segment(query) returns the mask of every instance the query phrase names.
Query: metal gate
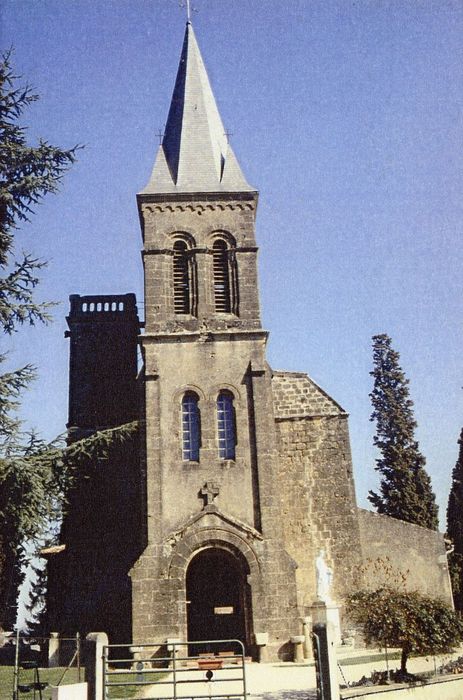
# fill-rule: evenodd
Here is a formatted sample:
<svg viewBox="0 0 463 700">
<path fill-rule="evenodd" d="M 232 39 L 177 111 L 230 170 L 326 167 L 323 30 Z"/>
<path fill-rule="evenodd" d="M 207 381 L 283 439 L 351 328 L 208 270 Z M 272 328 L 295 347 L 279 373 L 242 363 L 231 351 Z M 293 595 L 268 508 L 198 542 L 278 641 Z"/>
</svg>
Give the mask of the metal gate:
<svg viewBox="0 0 463 700">
<path fill-rule="evenodd" d="M 103 700 L 116 700 L 127 697 L 150 700 L 223 699 L 241 698 L 246 700 L 245 653 L 243 644 L 238 640 L 206 640 L 199 642 L 183 642 L 171 640 L 162 643 L 137 645 L 107 645 L 103 647 Z M 207 653 L 195 653 L 199 646 L 208 649 Z"/>
</svg>

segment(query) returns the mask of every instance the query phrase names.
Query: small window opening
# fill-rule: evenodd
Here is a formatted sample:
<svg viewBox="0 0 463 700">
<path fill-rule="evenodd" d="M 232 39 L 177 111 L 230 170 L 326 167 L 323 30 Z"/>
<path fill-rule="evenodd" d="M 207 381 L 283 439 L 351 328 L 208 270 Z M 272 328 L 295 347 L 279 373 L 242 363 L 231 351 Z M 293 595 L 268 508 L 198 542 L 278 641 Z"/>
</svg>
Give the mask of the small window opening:
<svg viewBox="0 0 463 700">
<path fill-rule="evenodd" d="M 231 393 L 225 391 L 220 393 L 217 399 L 217 417 L 218 433 L 219 455 L 220 459 L 228 459 L 235 460 L 236 436 L 236 429 L 235 412 L 233 404 L 233 397 Z"/>
<path fill-rule="evenodd" d="M 200 413 L 198 404 L 199 400 L 198 396 L 192 392 L 187 392 L 182 399 L 182 456 L 184 461 L 199 461 L 200 439 Z"/>
<path fill-rule="evenodd" d="M 214 290 L 215 310 L 218 312 L 227 313 L 231 313 L 230 277 L 229 270 L 228 253 L 227 244 L 222 240 L 216 240 L 213 245 L 213 270 Z"/>
<path fill-rule="evenodd" d="M 183 241 L 177 241 L 174 243 L 173 270 L 174 308 L 175 314 L 186 314 L 190 313 L 190 291 L 189 262 L 187 252 L 187 244 Z"/>
</svg>

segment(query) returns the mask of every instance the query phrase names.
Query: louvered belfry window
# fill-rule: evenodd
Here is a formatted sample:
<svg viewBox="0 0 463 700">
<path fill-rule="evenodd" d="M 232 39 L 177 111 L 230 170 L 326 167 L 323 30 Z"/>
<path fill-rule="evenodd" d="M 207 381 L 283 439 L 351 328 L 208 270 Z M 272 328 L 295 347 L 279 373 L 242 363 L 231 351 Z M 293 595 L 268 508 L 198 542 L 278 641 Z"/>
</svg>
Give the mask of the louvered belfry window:
<svg viewBox="0 0 463 700">
<path fill-rule="evenodd" d="M 228 459 L 235 460 L 236 433 L 234 408 L 233 403 L 233 397 L 231 393 L 227 391 L 222 391 L 217 398 L 217 421 L 218 435 L 219 457 L 224 460 Z"/>
<path fill-rule="evenodd" d="M 194 392 L 188 392 L 183 396 L 182 403 L 182 456 L 184 461 L 199 461 L 200 443 L 200 413 L 198 404 L 199 398 Z"/>
<path fill-rule="evenodd" d="M 226 242 L 222 240 L 216 240 L 213 245 L 213 271 L 215 308 L 216 312 L 231 313 L 230 275 L 228 255 L 228 250 Z"/>
<path fill-rule="evenodd" d="M 190 285 L 190 278 L 189 261 L 187 251 L 187 244 L 183 241 L 179 240 L 174 243 L 173 250 L 174 250 L 173 261 L 173 281 L 174 303 L 174 310 L 176 314 L 188 314 L 191 312 Z"/>
</svg>

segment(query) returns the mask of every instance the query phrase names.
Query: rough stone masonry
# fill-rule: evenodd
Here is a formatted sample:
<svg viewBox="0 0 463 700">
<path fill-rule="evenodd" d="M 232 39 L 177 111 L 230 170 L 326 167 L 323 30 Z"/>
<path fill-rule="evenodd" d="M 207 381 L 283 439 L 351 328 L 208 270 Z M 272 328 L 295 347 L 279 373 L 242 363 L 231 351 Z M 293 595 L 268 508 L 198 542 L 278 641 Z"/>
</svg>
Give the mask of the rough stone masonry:
<svg viewBox="0 0 463 700">
<path fill-rule="evenodd" d="M 298 635 L 315 599 L 315 558 L 322 547 L 334 572 L 333 596 L 339 605 L 355 586 L 373 584 L 359 569 L 369 558 L 389 556 L 396 567 L 413 569 L 412 585 L 452 600 L 442 535 L 363 511 L 356 507 L 347 413 L 305 373 L 273 371 L 266 361 L 267 332 L 261 326 L 259 303 L 255 227 L 258 193 L 246 180 L 228 141 L 191 24 L 187 24 L 168 120 L 148 186 L 137 196 L 142 233 L 145 282 L 145 324 L 139 322 L 134 295 L 72 296 L 68 320 L 70 343 L 70 386 L 69 429 L 71 438 L 137 419 L 141 422 L 139 437 L 107 461 L 101 463 L 75 488 L 62 528 L 60 546 L 49 550 L 49 627 L 65 634 L 104 630 L 112 642 L 152 642 L 162 647 L 170 637 L 190 641 L 198 651 L 207 649 L 206 639 L 239 639 L 250 655 L 258 656 L 256 640 L 266 640 L 268 660 L 293 658 L 292 636 Z M 137 346 L 143 357 L 137 366 Z"/>
</svg>

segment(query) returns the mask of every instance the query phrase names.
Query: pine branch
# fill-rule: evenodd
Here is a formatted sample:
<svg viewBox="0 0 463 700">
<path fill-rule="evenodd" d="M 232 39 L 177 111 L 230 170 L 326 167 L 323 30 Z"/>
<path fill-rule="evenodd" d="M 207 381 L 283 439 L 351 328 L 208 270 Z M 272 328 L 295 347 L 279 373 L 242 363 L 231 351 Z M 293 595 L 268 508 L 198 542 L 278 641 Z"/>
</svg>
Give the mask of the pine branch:
<svg viewBox="0 0 463 700">
<path fill-rule="evenodd" d="M 19 398 L 21 393 L 36 376 L 36 369 L 31 365 L 27 365 L 12 372 L 8 372 L 0 375 L 0 451 L 6 456 L 14 449 L 17 443 L 21 422 L 14 413 L 19 406 Z M 0 355 L 0 363 L 5 360 L 5 356 Z"/>
<path fill-rule="evenodd" d="M 48 310 L 57 304 L 49 302 L 36 303 L 33 298 L 33 291 L 39 282 L 36 272 L 46 267 L 47 263 L 33 258 L 25 253 L 21 261 L 14 262 L 14 269 L 5 277 L 0 279 L 0 325 L 5 333 L 11 334 L 17 325 L 27 323 L 34 326 L 37 321 L 46 323 L 52 320 Z"/>
<path fill-rule="evenodd" d="M 15 87 L 20 77 L 14 74 L 11 64 L 11 51 L 4 53 L 0 65 L 0 265 L 5 266 L 12 248 L 13 238 L 11 231 L 17 227 L 19 222 L 28 221 L 35 207 L 46 194 L 57 192 L 63 176 L 76 159 L 76 155 L 81 146 L 77 145 L 70 149 L 61 149 L 41 139 L 36 147 L 29 146 L 26 141 L 27 129 L 18 125 L 16 121 L 22 114 L 24 110 L 39 98 L 28 85 Z"/>
</svg>

